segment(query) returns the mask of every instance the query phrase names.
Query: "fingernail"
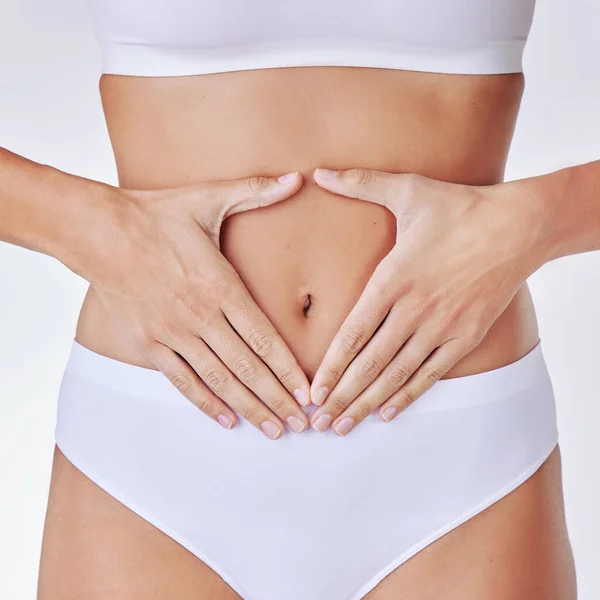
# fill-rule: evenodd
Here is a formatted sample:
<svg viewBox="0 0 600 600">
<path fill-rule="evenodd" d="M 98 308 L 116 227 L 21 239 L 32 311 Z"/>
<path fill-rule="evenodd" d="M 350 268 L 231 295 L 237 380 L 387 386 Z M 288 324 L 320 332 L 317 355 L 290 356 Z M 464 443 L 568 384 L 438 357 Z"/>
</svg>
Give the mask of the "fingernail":
<svg viewBox="0 0 600 600">
<path fill-rule="evenodd" d="M 321 386 L 316 389 L 314 396 L 312 398 L 312 402 L 317 405 L 322 405 L 325 400 L 327 396 L 329 389 L 325 386 Z"/>
<path fill-rule="evenodd" d="M 337 177 L 340 171 L 321 168 L 317 168 L 314 173 L 323 178 L 328 178 L 332 179 Z"/>
<path fill-rule="evenodd" d="M 219 414 L 217 417 L 217 421 L 224 427 L 228 429 L 232 428 L 233 422 L 229 417 L 224 414 Z"/>
<path fill-rule="evenodd" d="M 318 417 L 313 425 L 313 427 L 316 431 L 321 432 L 325 431 L 329 425 L 331 423 L 332 419 L 331 415 L 327 414 L 323 414 Z"/>
<path fill-rule="evenodd" d="M 335 431 L 340 435 L 345 435 L 351 430 L 354 425 L 354 420 L 349 417 L 344 417 L 335 427 Z"/>
<path fill-rule="evenodd" d="M 286 419 L 290 427 L 294 432 L 298 433 L 302 432 L 305 428 L 305 422 L 299 418 L 295 416 L 291 416 Z"/>
<path fill-rule="evenodd" d="M 278 425 L 271 421 L 267 420 L 261 424 L 261 427 L 267 436 L 271 439 L 276 439 L 280 433 L 280 429 Z"/>
<path fill-rule="evenodd" d="M 385 421 L 389 421 L 393 419 L 398 413 L 398 409 L 396 407 L 391 406 L 387 408 L 382 412 L 382 416 Z"/>
<path fill-rule="evenodd" d="M 292 172 L 286 174 L 279 177 L 278 178 L 278 182 L 282 184 L 287 184 L 294 180 L 299 172 Z"/>
<path fill-rule="evenodd" d="M 309 397 L 307 393 L 303 390 L 298 388 L 294 390 L 293 394 L 296 399 L 301 406 L 308 406 L 310 403 Z"/>
</svg>

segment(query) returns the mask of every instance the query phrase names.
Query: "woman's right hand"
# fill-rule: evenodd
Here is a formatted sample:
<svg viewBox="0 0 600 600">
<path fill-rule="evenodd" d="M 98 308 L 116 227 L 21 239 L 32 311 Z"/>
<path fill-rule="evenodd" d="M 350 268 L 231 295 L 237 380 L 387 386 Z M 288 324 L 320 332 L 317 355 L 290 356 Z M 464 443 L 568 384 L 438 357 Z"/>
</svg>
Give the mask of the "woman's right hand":
<svg viewBox="0 0 600 600">
<path fill-rule="evenodd" d="M 90 259 L 88 247 L 83 275 L 90 283 L 109 312 L 138 350 L 170 380 L 176 388 L 203 412 L 226 428 L 235 427 L 238 413 L 272 439 L 278 439 L 285 430 L 280 417 L 297 433 L 307 428 L 308 420 L 300 405 L 309 405 L 307 378 L 284 341 L 251 296 L 236 271 L 220 251 L 219 235 L 224 219 L 233 214 L 273 204 L 289 197 L 302 186 L 302 177 L 296 173 L 288 182 L 281 183 L 274 177 L 249 177 L 244 179 L 203 183 L 160 190 L 135 190 L 116 188 L 116 200 L 110 203 L 110 217 L 101 220 L 100 229 L 92 236 L 96 241 Z"/>
</svg>

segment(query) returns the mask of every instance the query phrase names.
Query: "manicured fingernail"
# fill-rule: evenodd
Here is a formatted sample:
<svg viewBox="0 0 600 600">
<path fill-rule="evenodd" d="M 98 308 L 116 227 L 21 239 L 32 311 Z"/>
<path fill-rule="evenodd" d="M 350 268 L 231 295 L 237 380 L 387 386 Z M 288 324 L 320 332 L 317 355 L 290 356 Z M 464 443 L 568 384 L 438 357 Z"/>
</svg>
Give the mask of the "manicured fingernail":
<svg viewBox="0 0 600 600">
<path fill-rule="evenodd" d="M 349 417 L 345 417 L 334 427 L 337 434 L 342 436 L 346 434 L 351 430 L 354 425 L 354 420 Z"/>
<path fill-rule="evenodd" d="M 228 429 L 232 428 L 233 422 L 229 417 L 224 414 L 219 414 L 217 417 L 217 421 L 224 427 Z"/>
<path fill-rule="evenodd" d="M 317 405 L 322 405 L 325 400 L 329 391 L 327 387 L 323 386 L 319 386 L 316 390 L 312 398 L 312 402 Z"/>
<path fill-rule="evenodd" d="M 398 409 L 396 407 L 391 406 L 387 408 L 382 412 L 382 416 L 385 421 L 389 421 L 393 419 L 398 413 Z"/>
<path fill-rule="evenodd" d="M 309 397 L 306 391 L 303 390 L 298 388 L 294 390 L 293 394 L 296 399 L 300 405 L 304 407 L 309 405 L 310 403 Z"/>
<path fill-rule="evenodd" d="M 286 174 L 279 177 L 278 178 L 278 182 L 282 184 L 287 184 L 294 180 L 299 172 L 292 172 Z"/>
<path fill-rule="evenodd" d="M 337 177 L 340 171 L 321 168 L 317 168 L 316 170 L 315 168 L 315 174 L 321 177 L 326 178 L 332 179 Z"/>
<path fill-rule="evenodd" d="M 267 436 L 271 439 L 276 439 L 280 433 L 280 429 L 278 425 L 271 421 L 267 420 L 261 424 L 261 427 Z"/>
<path fill-rule="evenodd" d="M 324 432 L 330 424 L 332 420 L 331 415 L 327 414 L 321 414 L 316 420 L 312 426 L 316 431 L 320 432 Z"/>
<path fill-rule="evenodd" d="M 294 432 L 298 433 L 302 432 L 305 428 L 305 422 L 303 421 L 299 418 L 295 416 L 291 416 L 287 418 L 287 421 L 290 427 Z"/>
</svg>

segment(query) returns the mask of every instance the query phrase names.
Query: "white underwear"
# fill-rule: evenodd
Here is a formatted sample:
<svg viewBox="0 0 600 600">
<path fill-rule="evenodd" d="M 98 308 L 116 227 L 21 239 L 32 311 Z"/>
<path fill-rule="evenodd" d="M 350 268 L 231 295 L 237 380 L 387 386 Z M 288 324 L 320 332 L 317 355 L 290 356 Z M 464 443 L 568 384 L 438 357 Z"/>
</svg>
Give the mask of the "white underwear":
<svg viewBox="0 0 600 600">
<path fill-rule="evenodd" d="M 181 544 L 220 575 L 245 600 L 360 600 L 388 574 L 420 550 L 504 496 L 530 477 L 551 453 L 558 440 L 554 393 L 539 342 L 527 355 L 505 367 L 472 375 L 441 380 L 394 420 L 386 424 L 373 413 L 345 437 L 309 429 L 299 435 L 288 431 L 280 440 L 270 440 L 241 417 L 235 429 L 227 431 L 193 406 L 161 372 L 122 362 L 94 352 L 74 341 L 59 391 L 56 441 L 61 451 L 81 471 L 120 502 Z M 315 405 L 303 409 L 310 415 Z"/>
</svg>

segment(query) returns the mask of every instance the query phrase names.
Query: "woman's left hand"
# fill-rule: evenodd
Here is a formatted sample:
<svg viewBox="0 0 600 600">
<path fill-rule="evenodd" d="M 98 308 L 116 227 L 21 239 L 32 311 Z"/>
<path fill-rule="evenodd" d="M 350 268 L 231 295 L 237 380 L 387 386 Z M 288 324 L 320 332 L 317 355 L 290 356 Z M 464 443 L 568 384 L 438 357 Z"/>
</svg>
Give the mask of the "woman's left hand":
<svg viewBox="0 0 600 600">
<path fill-rule="evenodd" d="M 493 323 L 502 313 L 527 277 L 544 264 L 537 239 L 541 220 L 539 206 L 516 193 L 510 183 L 476 186 L 444 182 L 416 174 L 396 174 L 364 169 L 348 169 L 328 178 L 322 169 L 315 169 L 314 179 L 319 186 L 332 192 L 386 206 L 397 218 L 396 244 L 375 269 L 359 299 L 331 343 L 312 381 L 311 394 L 313 404 L 320 404 L 311 417 L 311 425 L 322 432 L 330 425 L 338 435 L 344 435 L 379 407 L 379 417 L 388 422 L 426 391 L 463 357 L 480 343 Z M 318 392 L 325 387 L 326 401 Z"/>
</svg>

